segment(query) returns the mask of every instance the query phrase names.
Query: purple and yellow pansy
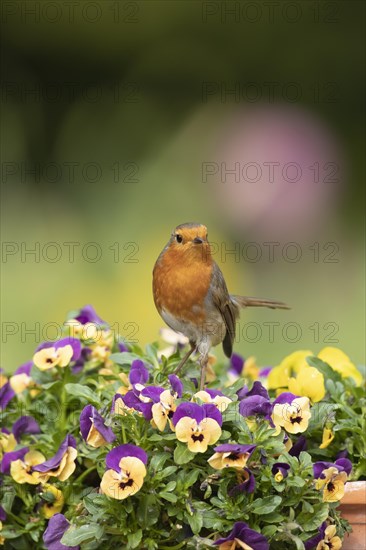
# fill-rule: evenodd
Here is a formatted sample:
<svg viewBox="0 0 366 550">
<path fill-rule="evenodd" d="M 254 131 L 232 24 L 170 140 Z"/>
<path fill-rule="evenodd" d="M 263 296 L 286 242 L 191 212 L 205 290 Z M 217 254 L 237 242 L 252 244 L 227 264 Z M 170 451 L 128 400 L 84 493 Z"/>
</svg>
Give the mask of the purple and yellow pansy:
<svg viewBox="0 0 366 550">
<path fill-rule="evenodd" d="M 116 439 L 116 437 L 111 428 L 107 427 L 104 420 L 95 407 L 89 404 L 90 405 L 85 406 L 80 415 L 80 430 L 83 438 L 90 446 L 97 448 L 112 442 Z"/>
<path fill-rule="evenodd" d="M 280 482 L 287 477 L 290 469 L 290 465 L 286 463 L 282 462 L 277 462 L 275 463 L 274 463 L 271 469 L 271 472 L 274 477 L 275 481 L 279 483 Z"/>
<path fill-rule="evenodd" d="M 182 403 L 177 407 L 172 420 L 178 440 L 187 444 L 190 451 L 196 453 L 198 452 L 202 453 L 206 451 L 209 445 L 216 443 L 221 435 L 222 417 L 220 412 L 216 406 L 212 404 L 199 405 L 195 403 Z"/>
<path fill-rule="evenodd" d="M 143 484 L 146 473 L 147 455 L 145 451 L 139 447 L 131 444 L 125 444 L 114 448 L 106 455 L 106 464 L 107 468 L 102 478 L 100 486 L 103 493 L 114 499 L 122 500 L 134 494 L 140 490 Z"/>
<path fill-rule="evenodd" d="M 61 367 L 65 367 L 69 365 L 71 361 L 75 361 L 79 359 L 81 352 L 81 345 L 79 339 L 68 337 L 55 342 L 45 342 L 38 347 L 33 357 L 33 362 L 40 370 L 45 371 L 57 366 Z"/>
<path fill-rule="evenodd" d="M 310 401 L 308 397 L 299 397 L 289 392 L 284 392 L 277 397 L 273 403 L 273 408 L 271 418 L 273 423 L 278 430 L 278 431 L 283 427 L 288 433 L 295 434 L 303 432 L 307 429 L 309 421 L 311 417 L 310 406 Z"/>
<path fill-rule="evenodd" d="M 40 478 L 42 482 L 47 482 L 50 477 L 56 477 L 61 481 L 67 480 L 73 473 L 76 467 L 75 460 L 77 456 L 76 443 L 75 439 L 72 435 L 68 434 L 63 441 L 55 455 L 51 458 L 33 467 L 33 470 L 40 473 Z"/>
<path fill-rule="evenodd" d="M 224 444 L 214 447 L 215 454 L 208 459 L 208 463 L 214 468 L 220 470 L 220 469 L 229 468 L 243 469 L 246 465 L 248 460 L 255 449 L 256 445 L 225 444 Z"/>
<path fill-rule="evenodd" d="M 234 525 L 232 530 L 227 537 L 218 539 L 213 543 L 221 550 L 269 550 L 269 544 L 266 538 L 255 530 L 249 528 L 249 526 L 244 522 L 236 522 Z"/>
<path fill-rule="evenodd" d="M 345 484 L 352 469 L 352 464 L 350 460 L 346 458 L 340 458 L 335 461 L 335 463 L 325 462 L 316 462 L 313 467 L 315 482 L 315 489 L 323 491 L 323 502 L 337 502 L 344 496 L 345 490 Z"/>
<path fill-rule="evenodd" d="M 217 390 L 210 389 L 207 389 L 196 392 L 191 399 L 194 401 L 199 401 L 205 403 L 211 403 L 215 405 L 219 410 L 222 414 L 226 410 L 228 406 L 232 401 L 232 400 L 224 395 L 221 391 Z"/>
</svg>

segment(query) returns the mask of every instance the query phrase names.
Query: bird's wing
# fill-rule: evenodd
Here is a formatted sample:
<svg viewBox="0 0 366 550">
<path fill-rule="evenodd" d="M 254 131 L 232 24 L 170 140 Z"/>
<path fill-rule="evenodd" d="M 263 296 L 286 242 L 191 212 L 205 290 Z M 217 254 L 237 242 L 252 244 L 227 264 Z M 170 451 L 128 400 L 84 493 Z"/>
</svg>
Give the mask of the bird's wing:
<svg viewBox="0 0 366 550">
<path fill-rule="evenodd" d="M 239 311 L 237 305 L 233 303 L 230 296 L 222 273 L 217 264 L 213 261 L 213 268 L 211 280 L 211 294 L 214 306 L 220 311 L 226 327 L 226 334 L 223 343 L 223 349 L 226 356 L 230 357 L 232 353 L 233 342 L 235 338 L 235 326 Z"/>
</svg>

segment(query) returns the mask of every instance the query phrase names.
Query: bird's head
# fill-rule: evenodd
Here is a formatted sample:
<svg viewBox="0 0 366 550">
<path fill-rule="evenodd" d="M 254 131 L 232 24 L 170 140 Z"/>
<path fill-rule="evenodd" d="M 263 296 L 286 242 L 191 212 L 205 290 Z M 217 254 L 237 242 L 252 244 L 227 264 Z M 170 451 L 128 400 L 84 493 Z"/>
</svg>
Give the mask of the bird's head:
<svg viewBox="0 0 366 550">
<path fill-rule="evenodd" d="M 211 261 L 210 245 L 207 239 L 207 228 L 204 224 L 190 223 L 185 223 L 176 227 L 172 233 L 168 246 L 178 256 L 205 261 Z"/>
</svg>

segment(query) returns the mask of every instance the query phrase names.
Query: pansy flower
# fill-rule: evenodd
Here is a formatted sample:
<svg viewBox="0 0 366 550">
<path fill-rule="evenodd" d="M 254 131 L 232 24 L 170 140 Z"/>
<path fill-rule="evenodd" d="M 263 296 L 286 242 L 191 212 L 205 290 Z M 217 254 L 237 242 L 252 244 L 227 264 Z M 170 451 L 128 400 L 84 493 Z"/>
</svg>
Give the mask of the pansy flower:
<svg viewBox="0 0 366 550">
<path fill-rule="evenodd" d="M 304 452 L 307 448 L 307 441 L 304 435 L 300 435 L 294 444 L 293 443 L 288 451 L 291 456 L 298 457 L 303 450 Z"/>
<path fill-rule="evenodd" d="M 299 397 L 286 391 L 276 398 L 273 404 L 272 420 L 274 424 L 278 429 L 283 428 L 289 433 L 294 434 L 304 432 L 307 428 L 311 416 L 310 407 L 310 402 L 308 397 Z"/>
<path fill-rule="evenodd" d="M 41 496 L 44 503 L 41 507 L 42 515 L 48 519 L 61 511 L 64 505 L 64 499 L 62 491 L 52 485 L 48 484 L 43 484 Z"/>
<path fill-rule="evenodd" d="M 280 482 L 287 477 L 290 469 L 290 465 L 286 463 L 278 462 L 276 462 L 272 467 L 271 471 L 274 478 L 276 482 Z"/>
<path fill-rule="evenodd" d="M 107 427 L 102 416 L 100 415 L 95 407 L 91 405 L 85 406 L 80 415 L 80 429 L 83 439 L 91 446 L 97 448 L 112 442 L 117 438 L 111 429 L 112 428 Z"/>
<path fill-rule="evenodd" d="M 326 462 L 318 462 L 313 465 L 314 477 L 316 479 L 315 486 L 317 490 L 323 490 L 323 502 L 337 502 L 344 496 L 345 488 L 345 484 L 352 469 L 352 464 L 349 459 L 341 458 L 334 463 Z"/>
<path fill-rule="evenodd" d="M 342 547 L 342 542 L 340 538 L 336 534 L 336 525 L 331 525 L 327 526 L 326 522 L 323 522 L 319 529 L 318 534 L 304 542 L 305 550 L 340 550 Z"/>
<path fill-rule="evenodd" d="M 199 405 L 195 403 L 182 403 L 177 407 L 172 420 L 175 427 L 176 435 L 179 441 L 187 443 L 188 447 L 191 452 L 206 452 L 208 445 L 214 444 L 220 438 L 221 434 L 222 416 L 216 406 L 212 404 Z"/>
<path fill-rule="evenodd" d="M 18 459 L 11 462 L 10 469 L 10 475 L 16 482 L 20 484 L 27 483 L 35 485 L 41 483 L 40 473 L 34 470 L 34 466 L 38 465 L 45 461 L 44 455 L 38 451 L 34 450 L 30 450 L 23 457 Z"/>
<path fill-rule="evenodd" d="M 42 432 L 38 423 L 32 416 L 25 415 L 22 416 L 13 424 L 12 431 L 16 440 L 19 441 L 23 434 L 38 434 Z"/>
<path fill-rule="evenodd" d="M 331 428 L 332 427 L 324 426 L 322 437 L 322 442 L 319 446 L 320 449 L 324 449 L 327 448 L 334 439 L 335 438 L 335 434 Z"/>
<path fill-rule="evenodd" d="M 363 381 L 363 378 L 361 373 L 351 361 L 349 357 L 341 350 L 337 348 L 333 347 L 325 347 L 319 352 L 318 357 L 323 361 L 327 363 L 331 368 L 337 372 L 344 378 L 350 377 L 353 378 L 357 385 L 361 385 Z"/>
<path fill-rule="evenodd" d="M 249 527 L 245 522 L 236 522 L 230 534 L 225 538 L 221 538 L 215 541 L 214 545 L 218 546 L 220 550 L 260 550 L 269 550 L 269 544 L 266 538 L 258 532 L 251 529 Z"/>
<path fill-rule="evenodd" d="M 81 345 L 78 339 L 68 337 L 55 342 L 45 342 L 38 347 L 34 356 L 33 359 L 34 364 L 42 371 L 51 369 L 56 366 L 65 367 L 72 361 L 79 359 L 81 352 Z"/>
<path fill-rule="evenodd" d="M 219 409 L 221 413 L 225 411 L 232 400 L 224 395 L 221 391 L 217 390 L 210 389 L 206 389 L 195 393 L 192 398 L 193 401 L 198 399 L 204 403 L 211 403 L 215 405 Z"/>
<path fill-rule="evenodd" d="M 297 374 L 296 378 L 292 377 L 289 379 L 288 384 L 289 391 L 300 396 L 307 396 L 313 403 L 321 401 L 325 395 L 324 375 L 319 370 L 314 367 L 307 366 L 302 368 Z"/>
<path fill-rule="evenodd" d="M 242 469 L 244 470 L 238 471 L 237 475 L 239 483 L 232 488 L 229 492 L 229 496 L 234 496 L 241 492 L 245 492 L 250 493 L 254 492 L 256 483 L 255 478 L 252 472 L 247 468 Z"/>
<path fill-rule="evenodd" d="M 11 433 L 7 430 L 8 429 L 2 428 L 0 432 L 0 461 L 5 453 L 10 452 L 14 450 L 17 444 L 17 441 L 13 433 Z"/>
<path fill-rule="evenodd" d="M 165 390 L 159 394 L 159 402 L 153 404 L 151 409 L 152 413 L 152 425 L 162 431 L 165 429 L 167 423 L 169 423 L 171 429 L 175 429 L 172 423 L 172 418 L 174 413 L 176 409 L 175 398 L 169 390 Z"/>
<path fill-rule="evenodd" d="M 75 439 L 72 435 L 68 434 L 63 441 L 55 455 L 48 460 L 38 465 L 34 466 L 33 470 L 40 472 L 42 477 L 42 480 L 47 481 L 49 477 L 57 477 L 60 481 L 64 481 L 70 477 L 76 468 L 75 460 L 77 456 L 76 443 Z"/>
<path fill-rule="evenodd" d="M 103 493 L 110 497 L 118 500 L 122 500 L 134 494 L 140 490 L 143 484 L 146 473 L 147 455 L 143 449 L 134 445 L 128 444 L 124 444 L 113 449 L 106 455 L 106 463 L 107 469 L 102 478 L 100 487 Z"/>
<path fill-rule="evenodd" d="M 23 459 L 24 456 L 29 452 L 29 448 L 28 447 L 24 447 L 20 449 L 7 452 L 3 455 L 0 465 L 0 471 L 1 473 L 9 475 L 10 473 L 10 469 L 12 462 Z"/>
<path fill-rule="evenodd" d="M 127 414 L 125 413 L 133 412 L 135 409 L 127 406 L 124 401 L 124 396 L 119 393 L 116 393 L 113 398 L 112 400 L 111 411 L 112 414 L 117 415 L 125 416 Z"/>
<path fill-rule="evenodd" d="M 313 352 L 309 350 L 300 350 L 292 353 L 283 359 L 279 365 L 271 369 L 267 379 L 268 387 L 270 389 L 284 390 L 287 389 L 290 378 L 299 373 L 301 369 L 308 366 L 306 359 L 309 356 L 314 356 Z"/>
<path fill-rule="evenodd" d="M 30 372 L 32 367 L 32 362 L 30 361 L 20 366 L 9 379 L 9 383 L 15 394 L 21 393 L 27 388 L 31 385 L 35 384 L 30 376 Z"/>
<path fill-rule="evenodd" d="M 241 469 L 245 467 L 249 458 L 255 449 L 257 445 L 224 444 L 218 446 L 214 448 L 215 454 L 208 459 L 208 463 L 215 469 L 234 468 Z"/>
<path fill-rule="evenodd" d="M 64 534 L 70 526 L 70 524 L 63 514 L 57 513 L 50 518 L 47 528 L 43 535 L 43 541 L 45 546 L 47 550 L 79 550 L 80 546 L 66 546 L 60 542 Z"/>
</svg>

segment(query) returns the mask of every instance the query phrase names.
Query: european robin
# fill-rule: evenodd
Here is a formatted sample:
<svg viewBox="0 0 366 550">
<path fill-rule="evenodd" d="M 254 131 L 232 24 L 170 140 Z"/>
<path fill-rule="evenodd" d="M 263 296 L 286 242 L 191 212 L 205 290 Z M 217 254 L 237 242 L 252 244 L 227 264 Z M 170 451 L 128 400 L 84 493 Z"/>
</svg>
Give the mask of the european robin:
<svg viewBox="0 0 366 550">
<path fill-rule="evenodd" d="M 240 308 L 251 307 L 263 307 L 289 309 L 283 302 L 229 294 L 222 272 L 212 257 L 207 235 L 207 229 L 205 225 L 193 223 L 185 223 L 176 227 L 166 245 L 156 261 L 153 272 L 153 297 L 158 312 L 170 328 L 185 335 L 189 339 L 190 348 L 179 364 L 175 372 L 178 373 L 194 351 L 199 353 L 201 366 L 200 389 L 204 386 L 209 349 L 222 342 L 225 355 L 231 358 L 235 333 L 235 325 L 240 313 Z"/>
</svg>

